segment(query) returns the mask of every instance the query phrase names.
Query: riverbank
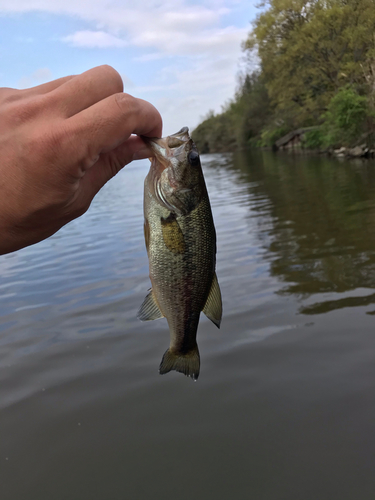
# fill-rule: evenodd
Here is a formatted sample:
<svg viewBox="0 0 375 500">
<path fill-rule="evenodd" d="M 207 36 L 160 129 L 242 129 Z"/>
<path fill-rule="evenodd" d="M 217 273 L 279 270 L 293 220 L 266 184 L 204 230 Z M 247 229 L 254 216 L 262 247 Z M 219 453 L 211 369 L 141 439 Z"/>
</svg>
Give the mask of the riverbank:
<svg viewBox="0 0 375 500">
<path fill-rule="evenodd" d="M 317 148 L 306 147 L 306 142 L 304 138 L 305 133 L 314 132 L 319 127 L 309 127 L 295 130 L 287 134 L 269 146 L 255 145 L 243 145 L 239 146 L 233 142 L 224 141 L 219 144 L 214 143 L 210 145 L 208 141 L 205 141 L 205 137 L 197 136 L 197 128 L 193 133 L 193 138 L 196 143 L 201 154 L 218 153 L 233 152 L 252 149 L 255 150 L 279 152 L 307 155 L 324 155 L 332 157 L 345 158 L 356 158 L 371 159 L 375 158 L 375 148 L 368 146 L 367 142 L 351 147 L 343 146 L 322 148 L 316 147 Z"/>
<path fill-rule="evenodd" d="M 307 148 L 308 139 L 307 135 L 320 133 L 320 127 L 318 126 L 310 127 L 300 128 L 290 132 L 276 141 L 272 147 L 272 151 L 290 151 L 297 152 L 326 154 L 330 156 L 354 158 L 375 158 L 375 148 L 368 147 L 368 142 L 359 143 L 365 139 L 365 136 L 359 138 L 353 147 L 340 146 L 335 148 L 333 147 L 329 147 L 325 149 L 321 148 Z"/>
</svg>

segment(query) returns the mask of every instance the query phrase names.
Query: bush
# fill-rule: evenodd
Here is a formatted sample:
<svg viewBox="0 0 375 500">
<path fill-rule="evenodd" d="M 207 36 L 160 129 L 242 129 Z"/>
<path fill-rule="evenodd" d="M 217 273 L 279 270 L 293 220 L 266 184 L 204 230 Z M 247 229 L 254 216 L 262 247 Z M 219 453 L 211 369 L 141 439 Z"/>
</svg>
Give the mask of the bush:
<svg viewBox="0 0 375 500">
<path fill-rule="evenodd" d="M 364 130 L 368 114 L 367 113 L 368 106 L 366 97 L 360 95 L 350 86 L 345 86 L 339 90 L 335 96 L 331 100 L 328 106 L 328 109 L 324 116 L 323 132 L 325 136 L 325 146 L 331 146 L 340 145 L 351 146 L 355 140 L 359 137 Z"/>
<path fill-rule="evenodd" d="M 257 145 L 260 147 L 272 147 L 278 139 L 279 139 L 288 133 L 289 131 L 286 127 L 280 126 L 282 127 L 272 128 L 267 128 L 261 132 L 261 138 Z"/>
<path fill-rule="evenodd" d="M 306 132 L 303 137 L 303 147 L 306 149 L 316 150 L 320 149 L 324 146 L 325 140 L 324 134 L 322 130 L 320 129 L 315 129 Z"/>
</svg>

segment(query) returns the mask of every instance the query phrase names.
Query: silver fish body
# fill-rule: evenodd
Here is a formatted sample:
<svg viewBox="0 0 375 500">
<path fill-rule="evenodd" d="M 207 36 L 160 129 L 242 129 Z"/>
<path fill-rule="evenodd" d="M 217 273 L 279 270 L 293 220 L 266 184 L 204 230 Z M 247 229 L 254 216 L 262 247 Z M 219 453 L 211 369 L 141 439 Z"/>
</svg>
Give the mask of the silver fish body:
<svg viewBox="0 0 375 500">
<path fill-rule="evenodd" d="M 138 317 L 142 320 L 151 320 L 163 317 L 167 319 L 170 331 L 170 346 L 164 355 L 159 370 L 162 375 L 174 369 L 196 380 L 199 376 L 200 360 L 196 338 L 200 314 L 202 310 L 219 328 L 222 314 L 222 307 L 220 290 L 215 272 L 216 258 L 216 234 L 210 204 L 197 149 L 189 136 L 187 127 L 167 138 L 147 140 L 156 155 L 151 160 L 150 170 L 145 180 L 144 200 L 145 238 L 148 255 L 152 288 L 142 305 Z"/>
</svg>

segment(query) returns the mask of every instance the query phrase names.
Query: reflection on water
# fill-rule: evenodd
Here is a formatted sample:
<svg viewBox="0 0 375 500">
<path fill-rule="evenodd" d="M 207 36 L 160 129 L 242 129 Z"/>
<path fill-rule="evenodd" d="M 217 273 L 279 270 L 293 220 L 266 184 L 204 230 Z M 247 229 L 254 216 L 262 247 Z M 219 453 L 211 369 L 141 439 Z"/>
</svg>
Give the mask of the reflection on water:
<svg viewBox="0 0 375 500">
<path fill-rule="evenodd" d="M 99 193 L 88 213 L 46 241 L 0 259 L 0 500 L 37 500 L 150 498 L 268 500 L 312 498 L 322 500 L 374 499 L 375 399 L 375 334 L 375 163 L 340 161 L 319 157 L 286 156 L 255 152 L 241 152 L 234 155 L 205 155 L 202 160 L 218 235 L 217 272 L 223 296 L 224 316 L 220 332 L 202 315 L 198 333 L 202 368 L 198 384 L 192 384 L 179 374 L 157 375 L 160 358 L 170 341 L 166 320 L 142 323 L 135 318 L 149 283 L 147 258 L 143 238 L 142 194 L 148 162 L 143 160 L 128 167 Z"/>
<path fill-rule="evenodd" d="M 247 177 L 251 195 L 265 201 L 258 207 L 251 207 L 263 215 L 267 213 L 272 221 L 272 228 L 268 229 L 266 245 L 271 273 L 286 284 L 278 291 L 282 294 L 295 294 L 301 298 L 318 294 L 317 313 L 354 305 L 365 305 L 373 303 L 373 294 L 357 295 L 356 289 L 375 288 L 375 164 L 367 162 L 344 163 L 330 159 L 317 157 L 284 156 L 263 154 L 261 160 L 250 164 L 246 155 L 239 157 L 236 164 Z M 349 297 L 333 300 L 327 298 L 328 293 L 345 294 L 353 290 L 352 302 Z M 314 313 L 313 307 L 301 308 L 302 313 Z"/>
</svg>

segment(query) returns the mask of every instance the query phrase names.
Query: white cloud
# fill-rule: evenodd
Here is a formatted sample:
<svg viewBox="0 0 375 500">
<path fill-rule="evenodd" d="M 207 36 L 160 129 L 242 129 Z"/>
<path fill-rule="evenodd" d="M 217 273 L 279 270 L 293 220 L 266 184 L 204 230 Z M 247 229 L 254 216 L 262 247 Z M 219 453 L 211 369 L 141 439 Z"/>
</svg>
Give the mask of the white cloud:
<svg viewBox="0 0 375 500">
<path fill-rule="evenodd" d="M 197 53 L 201 50 L 206 50 L 213 46 L 217 37 L 221 36 L 220 21 L 230 10 L 236 2 L 229 0 L 211 2 L 202 0 L 201 5 L 192 5 L 186 0 L 167 0 L 163 2 L 150 0 L 127 1 L 87 0 L 14 0 L 10 2 L 6 0 L 0 0 L 0 12 L 20 12 L 41 11 L 74 16 L 95 24 L 96 31 L 79 31 L 64 38 L 67 43 L 72 43 L 77 46 L 99 47 L 124 46 L 124 34 L 129 43 L 142 47 L 149 47 L 168 54 L 177 54 L 181 55 Z M 237 28 L 231 27 L 234 33 Z"/>
<path fill-rule="evenodd" d="M 190 64 L 182 68 L 172 64 L 161 69 L 157 79 L 160 84 L 132 88 L 132 94 L 152 101 L 160 111 L 163 117 L 165 133 L 173 133 L 183 126 L 196 127 L 208 110 L 213 109 L 218 113 L 228 99 L 232 97 L 236 85 L 237 59 L 230 54 L 215 58 L 205 57 L 197 59 L 191 58 Z"/>
<path fill-rule="evenodd" d="M 143 62 L 147 62 L 162 59 L 166 57 L 166 55 L 165 54 L 158 52 L 152 52 L 154 53 L 143 54 L 145 55 L 134 57 L 133 60 L 136 61 Z"/>
<path fill-rule="evenodd" d="M 122 39 L 110 34 L 103 31 L 95 31 L 86 30 L 82 31 L 78 31 L 71 35 L 62 38 L 62 41 L 76 47 L 99 48 L 104 48 L 115 47 L 119 48 L 128 45 L 126 41 Z"/>
<path fill-rule="evenodd" d="M 39 84 L 44 83 L 52 79 L 52 71 L 48 68 L 39 68 L 31 74 L 23 77 L 20 79 L 17 86 L 21 89 L 28 88 Z"/>
<path fill-rule="evenodd" d="M 134 47 L 138 49 L 132 61 L 147 63 L 157 60 L 160 68 L 146 85 L 126 85 L 134 95 L 150 100 L 162 113 L 167 133 L 173 133 L 184 125 L 195 127 L 209 108 L 219 112 L 222 104 L 232 96 L 235 88 L 242 41 L 246 38 L 249 28 L 248 20 L 239 27 L 234 25 L 233 11 L 240 6 L 243 10 L 250 9 L 259 0 L 201 0 L 199 4 L 186 0 L 111 0 L 17 0 L 0 0 L 0 12 L 16 12 L 39 11 L 71 16 L 83 20 L 90 29 L 77 31 L 63 38 L 63 42 L 77 47 L 108 48 Z M 142 56 L 139 49 L 145 52 Z"/>
</svg>

